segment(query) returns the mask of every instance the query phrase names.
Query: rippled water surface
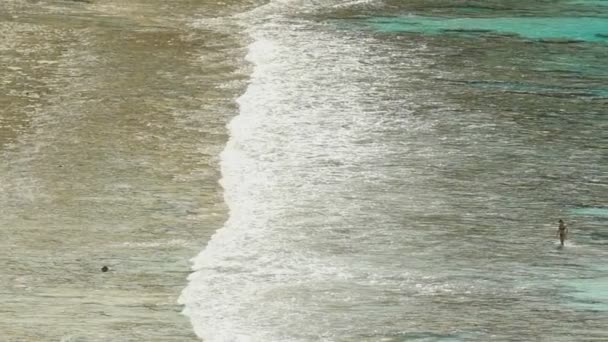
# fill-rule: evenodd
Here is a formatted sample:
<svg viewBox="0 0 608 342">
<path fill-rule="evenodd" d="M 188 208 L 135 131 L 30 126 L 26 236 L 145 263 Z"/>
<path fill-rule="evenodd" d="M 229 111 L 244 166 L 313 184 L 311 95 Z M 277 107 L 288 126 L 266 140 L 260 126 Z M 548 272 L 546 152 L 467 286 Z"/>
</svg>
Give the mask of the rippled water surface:
<svg viewBox="0 0 608 342">
<path fill-rule="evenodd" d="M 0 3 L 0 229 L 0 258 L 4 267 L 0 277 L 0 340 L 15 341 L 490 341 L 608 341 L 607 197 L 608 9 L 605 1 L 356 1 L 232 1 L 217 3 L 194 1 L 42 1 L 8 0 Z M 571 231 L 563 248 L 556 237 L 557 220 L 562 218 Z"/>
<path fill-rule="evenodd" d="M 468 6 L 445 1 L 323 2 L 276 1 L 241 16 L 252 39 L 247 58 L 254 68 L 248 88 L 238 101 L 240 113 L 229 125 L 230 139 L 221 156 L 222 180 L 230 217 L 196 259 L 195 272 L 181 298 L 199 336 L 212 341 L 535 341 L 608 340 L 608 276 L 601 260 L 606 258 L 606 219 L 608 171 L 606 121 L 608 98 L 606 9 L 599 3 L 491 1 Z M 571 227 L 565 248 L 560 246 L 555 233 L 560 217 Z"/>
<path fill-rule="evenodd" d="M 0 2 L 0 247 L 0 259 L 3 269 L 0 276 L 0 341 L 197 341 L 176 297 L 185 285 L 190 266 L 189 259 L 199 251 L 208 237 L 225 220 L 225 211 L 219 191 L 217 157 L 226 140 L 225 122 L 236 113 L 234 99 L 246 74 L 234 60 L 241 60 L 243 53 L 234 27 L 213 28 L 215 18 L 236 13 L 240 5 L 215 7 L 192 1 L 29 1 L 10 0 Z M 103 265 L 110 266 L 107 273 L 100 272 Z"/>
</svg>

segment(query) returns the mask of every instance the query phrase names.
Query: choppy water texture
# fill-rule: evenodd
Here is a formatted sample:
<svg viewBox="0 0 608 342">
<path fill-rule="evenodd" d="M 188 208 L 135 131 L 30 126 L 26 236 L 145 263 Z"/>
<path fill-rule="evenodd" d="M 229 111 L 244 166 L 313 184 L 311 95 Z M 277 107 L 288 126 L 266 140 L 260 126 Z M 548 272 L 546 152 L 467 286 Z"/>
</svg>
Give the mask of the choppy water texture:
<svg viewBox="0 0 608 342">
<path fill-rule="evenodd" d="M 0 172 L 0 259 L 4 266 L 0 276 L 0 339 L 13 341 L 187 341 L 199 338 L 209 341 L 608 341 L 607 233 L 608 51 L 605 1 L 492 1 L 455 3 L 451 1 L 314 1 L 284 0 L 267 2 L 121 1 L 8 0 L 0 2 Z M 560 247 L 556 237 L 557 219 L 564 218 L 571 231 L 565 247 Z M 200 251 L 187 285 L 188 260 Z"/>
<path fill-rule="evenodd" d="M 215 18 L 237 12 L 241 4 L 213 6 L 194 1 L 29 1 L 12 0 L 0 2 L 0 265 L 0 341 L 197 341 L 177 299 L 190 269 L 189 259 L 199 251 L 210 234 L 225 220 L 225 210 L 219 193 L 217 156 L 226 141 L 225 120 L 235 114 L 234 96 L 242 91 L 241 82 L 247 75 L 233 59 L 241 60 L 243 55 L 235 27 L 212 28 Z M 109 272 L 101 273 L 102 265 L 110 266 Z"/>
<path fill-rule="evenodd" d="M 608 199 L 607 120 L 608 46 L 603 36 L 608 13 L 602 3 L 494 1 L 455 4 L 451 1 L 318 2 L 276 1 L 239 17 L 252 39 L 247 59 L 254 66 L 249 85 L 238 101 L 240 114 L 229 125 L 230 139 L 221 155 L 222 183 L 230 213 L 227 221 L 195 260 L 195 272 L 181 298 L 199 336 L 210 341 L 607 341 L 608 312 L 606 270 L 608 226 L 604 213 Z M 559 217 L 569 225 L 570 234 L 565 247 L 560 247 L 556 232 Z"/>
</svg>

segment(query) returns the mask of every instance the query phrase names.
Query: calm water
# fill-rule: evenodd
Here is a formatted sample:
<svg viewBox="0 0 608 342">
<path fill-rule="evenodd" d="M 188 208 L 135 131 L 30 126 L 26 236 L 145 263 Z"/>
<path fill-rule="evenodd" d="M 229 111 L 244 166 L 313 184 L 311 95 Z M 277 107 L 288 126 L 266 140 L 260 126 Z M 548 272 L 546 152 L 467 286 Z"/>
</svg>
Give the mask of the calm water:
<svg viewBox="0 0 608 342">
<path fill-rule="evenodd" d="M 230 217 L 195 260 L 195 271 L 180 298 L 198 336 L 210 341 L 608 341 L 608 271 L 606 267 L 608 228 L 608 132 L 608 9 L 603 1 L 550 2 L 488 1 L 467 7 L 448 1 L 376 1 L 346 2 L 275 1 L 236 17 L 251 38 L 247 58 L 253 69 L 247 89 L 238 100 L 240 114 L 229 123 L 230 139 L 221 155 L 222 186 Z M 572 231 L 563 249 L 555 236 L 558 218 L 563 218 Z"/>
</svg>

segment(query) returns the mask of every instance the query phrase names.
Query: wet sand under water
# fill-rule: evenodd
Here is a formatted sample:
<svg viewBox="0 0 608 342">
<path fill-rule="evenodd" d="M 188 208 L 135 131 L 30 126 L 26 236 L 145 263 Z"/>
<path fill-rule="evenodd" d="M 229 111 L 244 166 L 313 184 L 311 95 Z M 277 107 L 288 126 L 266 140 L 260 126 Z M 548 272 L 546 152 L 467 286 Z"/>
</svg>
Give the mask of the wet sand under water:
<svg viewBox="0 0 608 342">
<path fill-rule="evenodd" d="M 237 67 L 244 53 L 236 27 L 233 33 L 221 33 L 203 25 L 192 25 L 197 14 L 201 21 L 233 12 L 243 5 L 235 3 L 215 8 L 192 1 L 25 1 L 11 0 L 0 2 L 0 109 L 0 258 L 3 268 L 0 278 L 0 329 L 3 341 L 197 341 L 177 299 L 191 269 L 189 259 L 198 253 L 214 230 L 220 227 L 226 215 L 219 184 L 218 156 L 227 138 L 225 124 L 236 112 L 234 98 L 241 92 L 247 71 Z M 109 266 L 109 272 L 100 272 L 103 265 Z"/>
</svg>

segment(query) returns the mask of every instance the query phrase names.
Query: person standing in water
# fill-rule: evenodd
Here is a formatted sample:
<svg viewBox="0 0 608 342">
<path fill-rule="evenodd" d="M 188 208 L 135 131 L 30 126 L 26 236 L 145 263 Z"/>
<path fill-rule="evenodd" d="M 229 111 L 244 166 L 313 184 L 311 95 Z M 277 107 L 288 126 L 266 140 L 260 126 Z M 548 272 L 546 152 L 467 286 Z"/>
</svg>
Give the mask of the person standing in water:
<svg viewBox="0 0 608 342">
<path fill-rule="evenodd" d="M 562 219 L 559 219 L 559 224 L 557 233 L 559 237 L 561 245 L 562 246 L 564 246 L 564 242 L 566 238 L 568 231 L 568 229 Z"/>
</svg>

